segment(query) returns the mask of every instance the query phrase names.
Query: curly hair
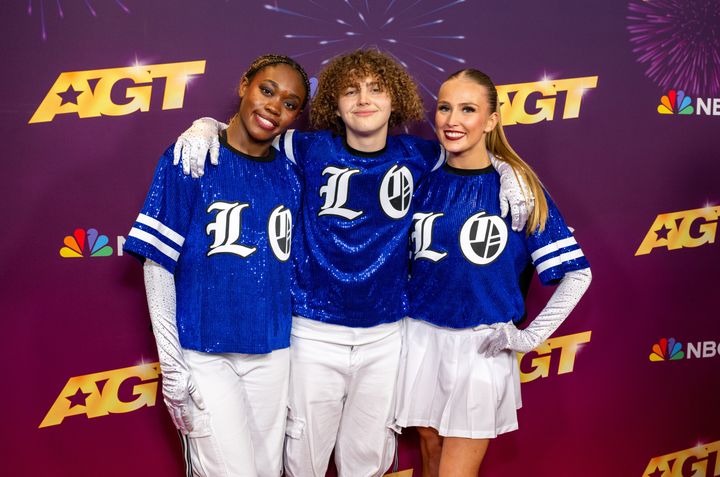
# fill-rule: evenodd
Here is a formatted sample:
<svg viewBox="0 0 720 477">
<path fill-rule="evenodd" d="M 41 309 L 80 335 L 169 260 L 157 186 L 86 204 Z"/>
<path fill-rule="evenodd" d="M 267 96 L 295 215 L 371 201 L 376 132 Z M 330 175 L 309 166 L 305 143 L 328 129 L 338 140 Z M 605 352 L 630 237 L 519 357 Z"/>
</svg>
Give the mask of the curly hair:
<svg viewBox="0 0 720 477">
<path fill-rule="evenodd" d="M 339 135 L 345 135 L 345 125 L 337 115 L 338 99 L 341 92 L 348 87 L 356 85 L 369 76 L 377 79 L 383 89 L 388 90 L 393 110 L 389 119 L 389 127 L 391 128 L 422 119 L 424 114 L 423 104 L 414 81 L 403 67 L 388 55 L 374 49 L 364 49 L 336 57 L 320 72 L 316 94 L 311 103 L 310 119 L 313 126 L 318 129 L 328 129 Z"/>
</svg>

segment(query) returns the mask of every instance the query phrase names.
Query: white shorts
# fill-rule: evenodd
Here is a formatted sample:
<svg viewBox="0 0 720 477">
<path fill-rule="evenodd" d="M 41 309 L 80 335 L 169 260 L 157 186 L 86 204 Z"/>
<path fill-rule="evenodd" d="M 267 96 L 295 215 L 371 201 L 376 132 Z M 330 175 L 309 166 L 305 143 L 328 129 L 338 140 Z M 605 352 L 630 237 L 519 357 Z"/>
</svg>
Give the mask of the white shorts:
<svg viewBox="0 0 720 477">
<path fill-rule="evenodd" d="M 393 425 L 395 387 L 401 347 L 400 326 L 394 332 L 377 341 L 356 345 L 341 344 L 291 336 L 291 376 L 285 459 L 285 472 L 288 477 L 325 477 L 331 452 L 335 448 L 335 461 L 340 477 L 370 477 L 383 475 L 392 462 L 395 450 L 395 433 Z"/>
<path fill-rule="evenodd" d="M 282 475 L 282 457 L 286 418 L 289 377 L 289 350 L 285 348 L 268 354 L 206 353 L 183 349 L 183 355 L 205 404 L 205 411 L 194 407 L 193 418 L 195 428 L 186 438 L 188 466 L 194 476 L 204 477 L 259 476 L 276 477 Z"/>
<path fill-rule="evenodd" d="M 516 410 L 521 407 L 519 369 L 515 353 L 507 349 L 491 359 L 477 352 L 480 343 L 492 332 L 491 328 L 458 330 L 439 327 L 415 319 L 406 319 L 403 348 L 398 383 L 398 398 L 395 422 L 401 427 L 417 426 L 435 428 L 442 437 L 493 438 L 500 434 L 515 430 L 518 426 Z"/>
</svg>

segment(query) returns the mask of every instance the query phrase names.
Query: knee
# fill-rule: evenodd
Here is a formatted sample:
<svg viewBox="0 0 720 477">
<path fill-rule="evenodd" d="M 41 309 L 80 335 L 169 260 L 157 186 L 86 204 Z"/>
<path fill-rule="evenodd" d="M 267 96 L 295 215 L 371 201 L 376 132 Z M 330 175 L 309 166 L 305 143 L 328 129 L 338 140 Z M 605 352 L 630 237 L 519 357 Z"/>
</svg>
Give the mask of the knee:
<svg viewBox="0 0 720 477">
<path fill-rule="evenodd" d="M 420 443 L 423 449 L 427 452 L 428 456 L 432 458 L 435 457 L 439 458 L 442 450 L 442 443 L 443 439 L 435 429 L 420 427 L 417 430 L 420 437 Z"/>
</svg>

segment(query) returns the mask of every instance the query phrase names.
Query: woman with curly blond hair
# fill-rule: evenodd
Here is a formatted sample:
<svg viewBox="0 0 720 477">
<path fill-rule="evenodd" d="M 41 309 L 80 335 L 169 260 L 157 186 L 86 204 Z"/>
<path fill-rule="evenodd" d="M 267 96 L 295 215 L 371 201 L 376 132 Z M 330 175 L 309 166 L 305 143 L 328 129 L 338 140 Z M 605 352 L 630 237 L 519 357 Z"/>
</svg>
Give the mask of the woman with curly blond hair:
<svg viewBox="0 0 720 477">
<path fill-rule="evenodd" d="M 408 235 L 413 219 L 412 199 L 415 186 L 444 162 L 445 153 L 438 143 L 406 135 L 388 135 L 389 129 L 421 118 L 424 110 L 415 84 L 406 71 L 389 56 L 372 49 L 353 52 L 333 59 L 320 74 L 317 93 L 311 104 L 311 121 L 320 131 L 305 133 L 287 130 L 277 145 L 301 170 L 304 190 L 299 228 L 293 250 L 296 282 L 293 292 L 293 323 L 291 335 L 291 376 L 285 457 L 286 474 L 292 476 L 324 476 L 332 449 L 340 476 L 381 476 L 390 465 L 395 450 L 394 419 L 395 384 L 401 351 L 401 320 L 407 315 Z M 192 171 L 201 171 L 206 149 L 201 144 L 216 136 L 217 123 L 202 119 L 181 137 L 187 156 L 199 150 Z M 512 169 L 507 168 L 507 178 L 517 187 Z M 518 228 L 524 224 L 523 214 L 517 213 Z M 523 197 L 518 187 L 513 197 Z"/>
</svg>

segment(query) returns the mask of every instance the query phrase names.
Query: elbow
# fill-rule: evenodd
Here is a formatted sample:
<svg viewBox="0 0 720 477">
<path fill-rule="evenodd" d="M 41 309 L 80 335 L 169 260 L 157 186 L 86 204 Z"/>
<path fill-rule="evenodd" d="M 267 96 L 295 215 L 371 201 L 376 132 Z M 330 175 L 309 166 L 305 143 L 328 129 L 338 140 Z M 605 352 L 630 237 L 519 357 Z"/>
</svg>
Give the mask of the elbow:
<svg viewBox="0 0 720 477">
<path fill-rule="evenodd" d="M 576 271 L 577 275 L 576 278 L 580 284 L 583 288 L 583 293 L 588 289 L 592 280 L 592 273 L 589 267 L 582 270 Z"/>
</svg>

